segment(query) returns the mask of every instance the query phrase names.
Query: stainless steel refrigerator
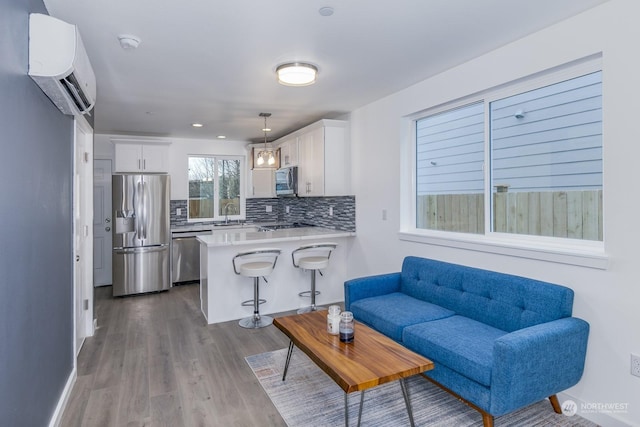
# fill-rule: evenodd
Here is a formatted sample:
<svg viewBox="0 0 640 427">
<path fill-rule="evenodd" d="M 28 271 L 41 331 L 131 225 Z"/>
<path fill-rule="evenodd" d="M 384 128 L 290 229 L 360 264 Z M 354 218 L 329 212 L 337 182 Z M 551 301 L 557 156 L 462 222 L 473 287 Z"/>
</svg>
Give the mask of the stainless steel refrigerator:
<svg viewBox="0 0 640 427">
<path fill-rule="evenodd" d="M 170 192 L 170 176 L 165 174 L 113 174 L 112 179 L 112 200 L 114 224 L 113 231 L 113 296 L 120 296 L 166 290 L 171 287 L 170 272 L 170 214 L 169 210 Z"/>
</svg>

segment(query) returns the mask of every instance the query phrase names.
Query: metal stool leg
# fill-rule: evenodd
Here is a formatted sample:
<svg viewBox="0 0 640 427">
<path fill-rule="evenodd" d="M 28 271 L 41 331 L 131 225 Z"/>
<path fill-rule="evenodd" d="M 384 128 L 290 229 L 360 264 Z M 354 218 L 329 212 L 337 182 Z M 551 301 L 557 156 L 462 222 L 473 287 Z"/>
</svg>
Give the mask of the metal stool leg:
<svg viewBox="0 0 640 427">
<path fill-rule="evenodd" d="M 298 295 L 304 296 L 308 293 L 311 299 L 311 304 L 309 307 L 305 307 L 298 310 L 297 313 L 300 314 L 309 312 L 314 311 L 326 310 L 326 307 L 320 307 L 316 306 L 315 299 L 316 295 L 320 293 L 316 291 L 316 271 L 314 268 L 311 272 L 311 290 L 302 292 Z"/>
<path fill-rule="evenodd" d="M 260 320 L 259 307 L 259 277 L 255 277 L 254 280 L 254 312 L 253 317 L 254 321 L 258 321 Z"/>
<path fill-rule="evenodd" d="M 315 311 L 316 309 L 315 299 L 316 295 L 316 270 L 312 270 L 311 275 L 311 291 L 310 295 L 311 299 L 311 311 Z"/>
<path fill-rule="evenodd" d="M 273 318 L 269 316 L 261 316 L 259 312 L 259 304 L 267 301 L 263 300 L 261 301 L 259 297 L 259 277 L 254 277 L 254 297 L 253 302 L 254 312 L 252 317 L 246 318 L 239 321 L 239 325 L 244 328 L 253 329 L 265 327 L 271 325 L 273 322 Z"/>
</svg>

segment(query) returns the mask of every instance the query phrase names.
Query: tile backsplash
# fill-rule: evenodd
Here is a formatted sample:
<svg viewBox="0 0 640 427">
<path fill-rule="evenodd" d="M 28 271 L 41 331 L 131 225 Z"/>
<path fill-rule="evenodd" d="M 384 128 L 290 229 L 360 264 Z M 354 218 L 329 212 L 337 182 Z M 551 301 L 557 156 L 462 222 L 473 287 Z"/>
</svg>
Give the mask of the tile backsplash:
<svg viewBox="0 0 640 427">
<path fill-rule="evenodd" d="M 254 198 L 246 199 L 246 221 L 265 223 L 272 222 L 300 222 L 333 229 L 347 231 L 355 231 L 355 196 L 338 196 L 334 197 L 319 197 L 299 198 L 295 197 L 279 198 Z M 187 200 L 171 200 L 170 204 L 171 212 L 171 226 L 187 224 Z M 177 215 L 176 210 L 181 208 L 181 214 Z M 267 206 L 271 206 L 271 212 L 267 212 Z"/>
<path fill-rule="evenodd" d="M 170 200 L 170 222 L 171 226 L 183 224 L 187 223 L 187 200 Z M 180 215 L 177 214 L 177 209 L 181 209 Z"/>
</svg>

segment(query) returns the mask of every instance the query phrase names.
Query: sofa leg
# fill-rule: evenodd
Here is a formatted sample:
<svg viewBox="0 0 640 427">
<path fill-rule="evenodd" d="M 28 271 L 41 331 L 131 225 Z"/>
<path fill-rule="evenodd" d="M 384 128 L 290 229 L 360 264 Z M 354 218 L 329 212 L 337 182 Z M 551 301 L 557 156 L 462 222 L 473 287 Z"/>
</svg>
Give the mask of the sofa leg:
<svg viewBox="0 0 640 427">
<path fill-rule="evenodd" d="M 554 410 L 557 414 L 562 414 L 562 410 L 557 397 L 555 394 L 551 396 L 549 396 L 549 400 Z"/>
<path fill-rule="evenodd" d="M 494 425 L 494 418 L 491 414 L 483 412 L 482 413 L 483 423 L 483 427 L 493 427 Z"/>
</svg>

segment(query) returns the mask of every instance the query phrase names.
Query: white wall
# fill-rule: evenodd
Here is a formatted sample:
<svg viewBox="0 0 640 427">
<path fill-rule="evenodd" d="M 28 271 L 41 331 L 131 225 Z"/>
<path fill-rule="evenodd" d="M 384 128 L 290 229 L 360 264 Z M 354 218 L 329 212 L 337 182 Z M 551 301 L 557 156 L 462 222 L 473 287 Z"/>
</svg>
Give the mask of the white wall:
<svg viewBox="0 0 640 427">
<path fill-rule="evenodd" d="M 249 142 L 243 141 L 175 138 L 152 138 L 155 140 L 170 141 L 169 150 L 169 170 L 168 172 L 171 176 L 171 200 L 188 199 L 188 155 L 204 155 L 208 154 L 225 155 L 236 155 L 246 156 L 247 152 L 246 147 Z M 113 159 L 113 145 L 110 140 L 112 138 L 149 139 L 151 138 L 131 135 L 118 135 L 96 134 L 94 140 L 94 157 L 100 159 Z"/>
<path fill-rule="evenodd" d="M 583 416 L 606 425 L 640 425 L 640 378 L 630 375 L 630 353 L 640 354 L 640 270 L 640 229 L 635 226 L 640 210 L 640 169 L 637 165 L 640 142 L 639 112 L 640 84 L 637 67 L 640 3 L 635 0 L 612 0 L 599 7 L 515 42 L 418 84 L 354 111 L 351 115 L 352 182 L 356 198 L 357 238 L 350 256 L 350 277 L 398 271 L 405 255 L 417 255 L 564 284 L 575 290 L 574 315 L 588 321 L 591 327 L 585 372 L 579 384 L 566 392 L 578 403 L 628 403 L 627 411 L 611 414 L 578 412 Z M 564 64 L 602 52 L 603 69 L 604 197 L 605 209 L 604 220 L 605 248 L 610 260 L 609 269 L 603 270 L 461 249 L 400 241 L 397 233 L 400 227 L 400 184 L 401 146 L 408 136 L 404 116 Z M 382 220 L 383 210 L 387 210 L 387 221 Z"/>
</svg>

